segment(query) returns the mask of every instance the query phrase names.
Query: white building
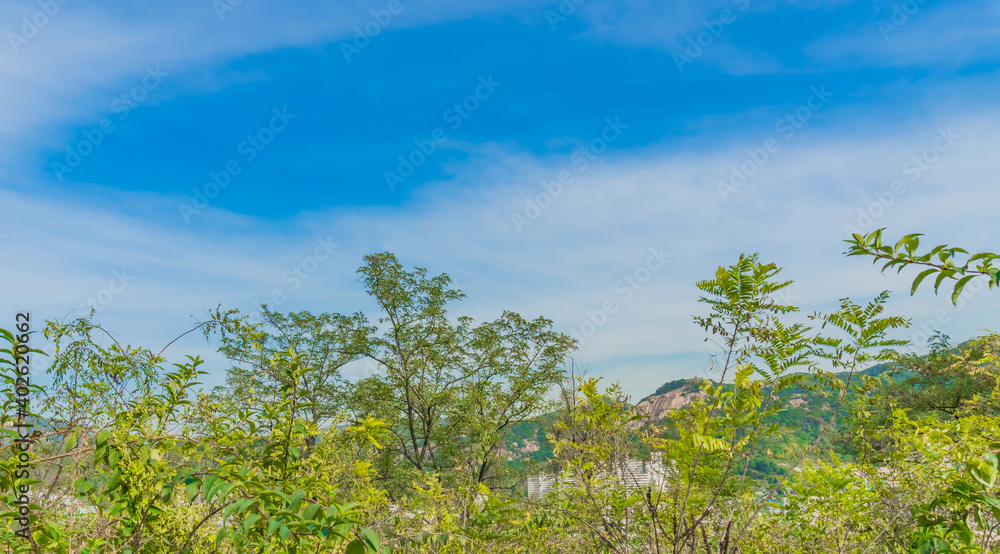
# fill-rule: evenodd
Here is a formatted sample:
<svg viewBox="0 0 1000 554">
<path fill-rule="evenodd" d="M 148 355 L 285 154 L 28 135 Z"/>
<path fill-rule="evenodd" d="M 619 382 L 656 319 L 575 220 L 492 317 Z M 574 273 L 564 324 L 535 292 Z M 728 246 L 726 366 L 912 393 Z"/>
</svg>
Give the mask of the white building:
<svg viewBox="0 0 1000 554">
<path fill-rule="evenodd" d="M 626 489 L 644 488 L 650 486 L 657 488 L 665 488 L 669 472 L 662 460 L 655 458 L 647 461 L 630 459 L 623 464 L 619 464 L 614 472 L 614 477 L 624 485 Z M 526 485 L 528 496 L 535 498 L 545 496 L 557 483 L 572 484 L 576 481 L 570 476 L 565 473 L 559 476 L 544 474 L 528 477 Z"/>
</svg>

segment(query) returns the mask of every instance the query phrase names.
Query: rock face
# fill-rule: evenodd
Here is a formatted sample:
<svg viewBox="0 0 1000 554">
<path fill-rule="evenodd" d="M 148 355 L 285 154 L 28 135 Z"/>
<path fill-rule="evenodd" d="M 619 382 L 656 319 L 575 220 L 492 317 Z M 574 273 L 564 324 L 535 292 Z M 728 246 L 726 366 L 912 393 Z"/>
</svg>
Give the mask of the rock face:
<svg viewBox="0 0 1000 554">
<path fill-rule="evenodd" d="M 514 441 L 501 451 L 509 462 L 517 459 L 523 459 L 531 454 L 540 450 L 540 444 L 538 438 L 538 432 L 537 429 L 534 433 L 535 439 L 524 439 L 522 445 Z"/>
<path fill-rule="evenodd" d="M 697 385 L 685 386 L 666 393 L 652 396 L 634 406 L 637 413 L 643 414 L 643 420 L 636 423 L 644 423 L 659 420 L 666 416 L 669 411 L 687 406 L 697 399 L 706 398 L 706 394 L 699 389 Z"/>
<path fill-rule="evenodd" d="M 788 406 L 795 408 L 801 407 L 806 405 L 807 403 L 802 394 L 794 394 L 788 402 Z M 805 409 L 808 411 L 808 408 Z"/>
<path fill-rule="evenodd" d="M 528 454 L 539 451 L 540 447 L 539 443 L 533 440 L 525 439 L 524 444 L 519 450 L 523 454 Z"/>
</svg>

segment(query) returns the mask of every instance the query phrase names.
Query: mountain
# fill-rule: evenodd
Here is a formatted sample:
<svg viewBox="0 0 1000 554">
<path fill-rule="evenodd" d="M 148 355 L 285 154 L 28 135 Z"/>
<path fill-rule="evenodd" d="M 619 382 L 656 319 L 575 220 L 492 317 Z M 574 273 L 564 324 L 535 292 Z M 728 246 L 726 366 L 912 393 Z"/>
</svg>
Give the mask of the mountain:
<svg viewBox="0 0 1000 554">
<path fill-rule="evenodd" d="M 774 422 L 790 429 L 777 436 L 767 438 L 758 443 L 757 453 L 750 461 L 750 476 L 771 481 L 789 469 L 775 458 L 789 459 L 791 454 L 802 452 L 819 438 L 821 430 L 833 415 L 841 392 L 829 387 L 814 389 L 796 387 L 780 391 L 777 396 L 786 408 L 771 418 L 768 423 Z M 545 436 L 558 416 L 555 412 L 537 416 L 533 422 L 520 423 L 513 426 L 507 438 L 505 452 L 509 464 L 521 467 L 527 463 L 545 463 L 553 458 L 552 446 Z M 704 378 L 689 378 L 669 381 L 657 388 L 654 393 L 640 400 L 634 409 L 645 416 L 635 427 L 662 421 L 671 411 L 685 407 L 697 400 L 707 396 L 702 390 Z M 886 364 L 880 364 L 855 373 L 855 375 L 878 376 L 890 369 Z M 836 448 L 834 440 L 837 428 L 833 428 L 822 440 L 822 449 L 828 451 Z M 816 383 L 815 376 L 807 375 L 807 383 Z M 837 377 L 844 381 L 848 373 L 838 373 Z M 849 457 L 843 452 L 838 452 L 841 456 Z"/>
<path fill-rule="evenodd" d="M 673 381 L 666 383 L 657 389 L 655 393 L 645 398 L 635 405 L 635 410 L 645 416 L 642 422 L 652 422 L 661 420 L 669 411 L 685 407 L 696 400 L 708 396 L 700 389 L 704 380 L 699 378 L 692 378 Z"/>
</svg>

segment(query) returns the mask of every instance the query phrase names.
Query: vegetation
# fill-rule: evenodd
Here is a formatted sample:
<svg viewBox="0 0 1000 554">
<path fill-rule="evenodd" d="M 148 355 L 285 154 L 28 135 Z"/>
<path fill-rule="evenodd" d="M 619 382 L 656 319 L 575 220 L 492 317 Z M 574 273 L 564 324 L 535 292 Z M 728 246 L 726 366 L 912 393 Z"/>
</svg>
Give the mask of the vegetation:
<svg viewBox="0 0 1000 554">
<path fill-rule="evenodd" d="M 898 272 L 910 265 L 924 266 L 913 282 L 910 295 L 914 294 L 921 283 L 926 277 L 937 274 L 933 288 L 936 294 L 944 279 L 954 280 L 955 284 L 951 298 L 953 303 L 957 304 L 962 291 L 967 284 L 973 279 L 985 277 L 991 290 L 994 286 L 1000 286 L 1000 268 L 994 267 L 994 263 L 1000 259 L 1000 255 L 988 252 L 982 252 L 970 255 L 962 248 L 939 245 L 924 254 L 917 254 L 921 234 L 912 234 L 904 236 L 892 247 L 882 243 L 882 228 L 866 235 L 855 234 L 852 239 L 847 241 L 850 245 L 847 255 L 853 256 L 860 255 L 873 257 L 873 263 L 885 261 L 882 271 L 898 265 Z M 955 255 L 966 255 L 965 262 L 960 265 Z"/>
<path fill-rule="evenodd" d="M 630 553 L 964 553 L 997 551 L 1000 516 L 997 478 L 1000 447 L 1000 335 L 988 334 L 955 346 L 937 335 L 927 356 L 899 355 L 906 343 L 892 336 L 909 321 L 883 313 L 888 292 L 862 304 L 844 298 L 834 313 L 804 316 L 776 299 L 790 282 L 779 279 L 780 269 L 749 254 L 697 284 L 704 310 L 693 319 L 718 349 L 712 360 L 713 379 L 667 382 L 655 394 L 696 386 L 703 392 L 657 421 L 645 420 L 617 385 L 567 376 L 567 362 L 576 344 L 544 318 L 530 320 L 509 311 L 486 323 L 449 315 L 449 307 L 464 297 L 447 276 L 406 268 L 389 252 L 366 256 L 358 274 L 378 308 L 377 314 L 276 313 L 264 306 L 262 323 L 221 307 L 198 327 L 232 363 L 224 386 L 206 392 L 198 388 L 202 361 L 194 357 L 168 368 L 161 352 L 121 345 L 89 319 L 45 326 L 54 345 L 46 388 L 21 380 L 16 368 L 44 353 L 27 349 L 27 330 L 1 331 L 0 370 L 9 390 L 0 413 L 0 544 L 16 553 L 595 552 Z M 980 268 L 958 267 L 946 246 L 919 256 L 914 234 L 889 249 L 881 245 L 881 231 L 855 239 L 851 251 L 898 265 L 922 264 L 939 273 L 938 282 L 958 274 L 956 298 L 966 277 L 996 277 L 989 255 L 970 256 Z M 353 383 L 340 373 L 350 363 L 368 363 L 375 370 Z M 18 449 L 20 421 L 33 424 L 26 465 Z M 532 477 L 553 485 L 545 494 L 526 495 L 525 481 Z M 26 411 L 17 405 L 17 387 L 34 399 Z"/>
</svg>

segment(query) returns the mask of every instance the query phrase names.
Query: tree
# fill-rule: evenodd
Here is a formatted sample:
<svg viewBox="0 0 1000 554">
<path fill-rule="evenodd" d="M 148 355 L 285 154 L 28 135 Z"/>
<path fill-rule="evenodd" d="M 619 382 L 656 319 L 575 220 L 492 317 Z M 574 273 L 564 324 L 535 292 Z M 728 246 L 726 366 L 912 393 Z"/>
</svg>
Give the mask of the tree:
<svg viewBox="0 0 1000 554">
<path fill-rule="evenodd" d="M 716 378 L 702 381 L 703 398 L 668 413 L 668 438 L 658 429 L 640 430 L 631 425 L 638 417 L 614 387 L 599 395 L 593 381 L 583 382 L 582 397 L 568 419 L 556 427 L 551 438 L 568 477 L 551 501 L 557 513 L 568 514 L 572 532 L 591 538 L 590 550 L 605 552 L 731 553 L 756 551 L 761 527 L 769 524 L 768 514 L 783 487 L 808 458 L 824 454 L 816 451 L 848 397 L 865 391 L 870 384 L 854 374 L 867 363 L 888 359 L 886 348 L 905 343 L 888 337 L 888 333 L 907 324 L 903 318 L 882 316 L 885 292 L 863 307 L 845 299 L 837 312 L 812 316 L 821 329 L 781 321 L 799 308 L 777 303 L 774 297 L 791 282 L 777 279 L 781 268 L 744 255 L 733 266 L 719 267 L 714 278 L 696 283 L 710 312 L 694 320 L 717 340 Z M 818 387 L 821 383 L 839 392 L 839 398 L 818 439 L 801 452 L 789 452 L 777 460 L 793 469 L 769 488 L 758 487 L 748 476 L 751 463 L 762 449 L 760 441 L 790 431 L 774 418 L 786 408 L 780 392 L 793 387 Z M 644 452 L 664 461 L 664 481 L 658 486 L 641 487 L 624 461 L 642 456 Z M 823 361 L 842 371 L 843 380 L 818 365 Z M 819 333 L 825 328 L 835 330 L 840 336 Z M 810 379 L 795 369 L 803 369 L 815 375 Z"/>
<path fill-rule="evenodd" d="M 261 305 L 262 323 L 251 323 L 244 317 L 236 317 L 236 312 L 214 311 L 212 320 L 221 336 L 220 352 L 235 364 L 227 370 L 226 386 L 217 391 L 244 405 L 253 406 L 274 401 L 280 397 L 280 388 L 286 384 L 285 375 L 276 369 L 272 361 L 275 355 L 289 351 L 300 358 L 300 363 L 310 369 L 300 384 L 303 396 L 309 401 L 310 420 L 315 425 L 320 425 L 338 416 L 347 409 L 350 386 L 341 374 L 341 368 L 364 355 L 367 335 L 370 331 L 364 316 L 358 313 L 347 316 L 336 313 L 313 314 L 307 311 L 284 314 L 274 312 Z"/>
<path fill-rule="evenodd" d="M 474 482 L 485 483 L 503 469 L 506 439 L 513 426 L 556 406 L 545 398 L 552 388 L 564 379 L 563 362 L 570 351 L 575 348 L 575 342 L 566 335 L 552 330 L 552 322 L 542 317 L 528 322 L 518 314 L 506 311 L 499 319 L 476 326 L 464 346 L 467 378 L 463 381 L 458 401 L 452 410 L 453 426 L 460 435 L 461 454 Z"/>
<path fill-rule="evenodd" d="M 0 519 L 4 524 L 3 541 L 19 553 L 206 552 L 224 554 L 239 552 L 295 553 L 348 547 L 351 552 L 380 551 L 379 536 L 358 526 L 356 505 L 344 503 L 337 485 L 352 468 L 338 465 L 330 451 L 342 442 L 328 432 L 312 456 L 304 456 L 308 438 L 320 432 L 302 413 L 307 403 L 301 385 L 313 368 L 301 363 L 302 355 L 286 353 L 273 357 L 271 372 L 282 374 L 284 383 L 274 404 L 259 408 L 237 406 L 197 393 L 200 359 L 190 357 L 170 371 L 161 367 L 165 359 L 146 350 L 113 343 L 105 348 L 94 339 L 109 334 L 84 319 L 67 326 L 50 322 L 47 331 L 56 344 L 56 355 L 48 374 L 57 376 L 77 360 L 86 360 L 90 386 L 71 389 L 78 402 L 100 401 L 105 412 L 89 420 L 60 421 L 45 417 L 45 413 L 28 414 L 47 421 L 45 432 L 31 438 L 28 476 L 6 471 L 21 461 L 18 455 L 0 458 Z M 151 384 L 145 394 L 124 396 L 105 383 L 120 378 L 122 368 L 140 367 Z M 343 432 L 361 448 L 372 448 L 381 432 L 381 423 L 370 419 L 360 426 Z M 15 535 L 11 524 L 18 516 L 17 493 L 32 489 L 27 541 Z M 5 382 L 13 378 L 15 342 L 11 348 L 0 350 L 0 372 Z M 0 449 L 9 454 L 15 446 L 0 443 Z M 0 337 L 11 341 L 12 334 L 0 329 Z M 2 421 L 9 421 L 5 403 Z M 13 438 L 4 428 L 3 439 Z"/>
<path fill-rule="evenodd" d="M 446 416 L 457 395 L 459 383 L 467 376 L 462 372 L 461 336 L 468 332 L 469 320 L 463 317 L 456 326 L 447 319 L 446 305 L 465 296 L 460 291 L 450 288 L 451 280 L 446 274 L 428 279 L 426 269 L 405 270 L 393 254 L 383 253 L 364 256 L 365 264 L 358 270 L 366 290 L 377 302 L 382 312 L 377 322 L 383 328 L 369 336 L 365 353 L 384 369 L 385 375 L 373 375 L 359 382 L 355 394 L 355 412 L 370 413 L 385 418 L 395 438 L 395 451 L 419 471 L 441 469 L 444 465 L 436 450 L 447 444 L 450 438 L 445 431 Z"/>
<path fill-rule="evenodd" d="M 851 446 L 853 455 L 878 459 L 891 448 L 888 430 L 900 414 L 916 419 L 956 420 L 973 415 L 1000 415 L 1000 408 L 989 392 L 996 390 L 1000 379 L 996 358 L 1000 348 L 1000 338 L 995 334 L 979 337 L 957 346 L 950 343 L 948 336 L 938 333 L 930 340 L 930 352 L 925 355 L 908 354 L 899 356 L 882 375 L 882 381 L 873 394 L 858 398 L 845 423 L 845 438 Z"/>
<path fill-rule="evenodd" d="M 505 437 L 513 425 L 527 420 L 548 406 L 545 394 L 563 378 L 562 362 L 576 344 L 566 335 L 552 331 L 552 322 L 541 317 L 531 321 L 509 311 L 496 320 L 476 326 L 471 318 L 448 319 L 447 306 L 466 295 L 453 287 L 447 274 L 429 277 L 425 268 L 405 269 L 391 253 L 369 254 L 359 271 L 367 292 L 376 300 L 382 312 L 378 319 L 379 330 L 369 336 L 366 354 L 385 371 L 358 382 L 354 410 L 360 414 L 372 414 L 389 422 L 389 427 L 395 438 L 392 453 L 387 448 L 383 468 L 390 473 L 392 456 L 398 455 L 419 472 L 460 475 L 473 483 L 482 483 L 495 477 L 502 466 Z"/>
</svg>

